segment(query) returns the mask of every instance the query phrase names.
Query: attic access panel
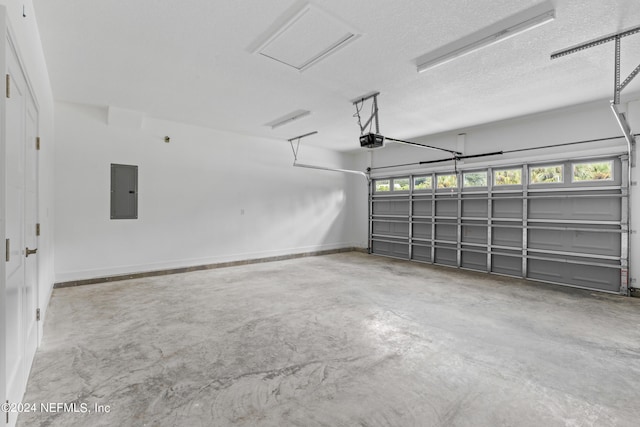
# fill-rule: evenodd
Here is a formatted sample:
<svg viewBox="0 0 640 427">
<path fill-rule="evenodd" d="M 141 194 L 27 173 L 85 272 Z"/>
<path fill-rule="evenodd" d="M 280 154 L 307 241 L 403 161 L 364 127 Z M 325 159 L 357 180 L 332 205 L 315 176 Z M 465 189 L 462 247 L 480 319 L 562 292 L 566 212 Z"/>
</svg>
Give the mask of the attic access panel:
<svg viewBox="0 0 640 427">
<path fill-rule="evenodd" d="M 110 216 L 111 219 L 138 219 L 138 167 L 133 165 L 111 164 L 111 186 L 110 199 L 111 197 Z"/>
<path fill-rule="evenodd" d="M 254 52 L 261 55 L 291 67 L 297 70 L 302 71 L 356 40 L 360 35 L 345 23 L 314 6 L 309 4 L 285 22 L 283 26 L 276 29 L 271 34 Z"/>
</svg>

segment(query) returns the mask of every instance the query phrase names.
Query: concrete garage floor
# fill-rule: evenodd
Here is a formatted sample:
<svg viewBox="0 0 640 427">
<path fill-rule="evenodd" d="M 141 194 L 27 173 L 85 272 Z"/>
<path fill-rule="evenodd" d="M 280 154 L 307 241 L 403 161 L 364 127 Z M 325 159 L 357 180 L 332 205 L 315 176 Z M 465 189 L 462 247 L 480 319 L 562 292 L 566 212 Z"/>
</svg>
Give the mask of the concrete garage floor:
<svg viewBox="0 0 640 427">
<path fill-rule="evenodd" d="M 96 403 L 110 408 L 109 413 L 22 413 L 17 424 L 21 426 L 571 426 L 639 426 L 640 417 L 640 300 L 381 258 L 356 252 L 54 290 L 42 344 L 37 353 L 24 402 L 76 403 L 78 412 L 84 403 L 92 412 Z"/>
</svg>

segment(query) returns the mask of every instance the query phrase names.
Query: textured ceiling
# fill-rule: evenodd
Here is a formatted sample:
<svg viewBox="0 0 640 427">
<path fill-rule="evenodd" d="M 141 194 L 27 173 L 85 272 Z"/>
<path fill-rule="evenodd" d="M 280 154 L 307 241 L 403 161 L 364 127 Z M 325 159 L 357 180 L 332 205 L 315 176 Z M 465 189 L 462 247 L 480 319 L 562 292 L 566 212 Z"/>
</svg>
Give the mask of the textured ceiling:
<svg viewBox="0 0 640 427">
<path fill-rule="evenodd" d="M 640 2 L 636 0 L 552 0 L 556 8 L 555 21 L 418 75 L 415 60 L 422 55 L 541 2 L 537 0 L 314 0 L 310 3 L 362 34 L 360 38 L 301 72 L 253 52 L 281 25 L 309 2 L 290 0 L 119 0 L 97 1 L 69 0 L 33 0 L 56 100 L 135 110 L 149 116 L 264 137 L 286 139 L 313 131 L 319 132 L 304 143 L 345 151 L 357 149 L 359 132 L 350 100 L 373 91 L 379 91 L 381 133 L 391 137 L 408 139 L 599 99 L 611 99 L 613 83 L 613 43 L 604 45 L 552 61 L 548 58 L 553 51 L 640 24 Z M 640 34 L 623 39 L 623 78 L 640 63 Z M 310 115 L 274 129 L 266 124 L 297 110 L 311 110 Z M 639 77 L 624 92 L 639 92 Z"/>
</svg>

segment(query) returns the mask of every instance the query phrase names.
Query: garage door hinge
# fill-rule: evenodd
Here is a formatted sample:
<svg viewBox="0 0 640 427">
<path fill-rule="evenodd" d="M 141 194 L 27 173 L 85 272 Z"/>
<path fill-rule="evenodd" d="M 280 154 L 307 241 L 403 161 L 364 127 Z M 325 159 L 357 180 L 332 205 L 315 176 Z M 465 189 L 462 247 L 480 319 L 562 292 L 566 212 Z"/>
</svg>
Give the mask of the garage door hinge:
<svg viewBox="0 0 640 427">
<path fill-rule="evenodd" d="M 10 75 L 8 74 L 6 74 L 6 98 L 10 98 Z"/>
<path fill-rule="evenodd" d="M 36 321 L 40 321 L 41 319 L 41 313 L 40 308 L 37 308 L 36 311 Z"/>
<path fill-rule="evenodd" d="M 36 236 L 40 236 L 40 223 L 37 223 L 36 226 Z"/>
<path fill-rule="evenodd" d="M 40 141 L 40 137 L 36 137 L 36 150 L 40 150 L 40 145 L 41 147 Z"/>
</svg>

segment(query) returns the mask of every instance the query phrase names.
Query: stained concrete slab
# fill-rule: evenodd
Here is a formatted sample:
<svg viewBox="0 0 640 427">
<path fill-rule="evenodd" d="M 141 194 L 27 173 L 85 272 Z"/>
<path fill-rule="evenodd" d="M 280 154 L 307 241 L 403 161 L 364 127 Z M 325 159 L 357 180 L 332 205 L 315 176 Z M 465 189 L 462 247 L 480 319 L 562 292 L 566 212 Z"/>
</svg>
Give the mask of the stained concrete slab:
<svg viewBox="0 0 640 427">
<path fill-rule="evenodd" d="M 37 351 L 24 402 L 68 404 L 60 410 L 20 414 L 18 426 L 509 426 L 638 426 L 640 418 L 640 300 L 398 261 L 356 252 L 54 290 L 41 348 Z M 94 412 L 97 403 L 103 412 Z"/>
</svg>

